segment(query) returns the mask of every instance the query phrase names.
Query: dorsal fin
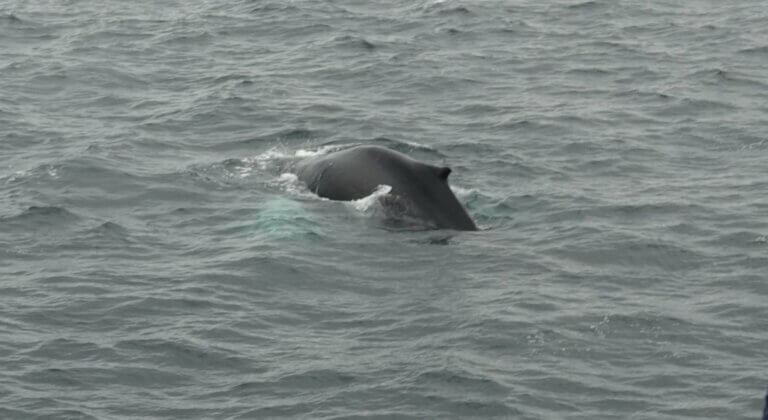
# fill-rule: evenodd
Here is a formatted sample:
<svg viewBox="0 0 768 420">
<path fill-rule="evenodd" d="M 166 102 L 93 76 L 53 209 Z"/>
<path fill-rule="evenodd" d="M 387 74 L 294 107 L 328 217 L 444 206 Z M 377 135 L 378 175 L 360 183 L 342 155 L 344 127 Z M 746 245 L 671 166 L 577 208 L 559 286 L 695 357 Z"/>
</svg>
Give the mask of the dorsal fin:
<svg viewBox="0 0 768 420">
<path fill-rule="evenodd" d="M 435 167 L 438 178 L 442 179 L 442 180 L 446 181 L 452 170 L 448 167 Z"/>
</svg>

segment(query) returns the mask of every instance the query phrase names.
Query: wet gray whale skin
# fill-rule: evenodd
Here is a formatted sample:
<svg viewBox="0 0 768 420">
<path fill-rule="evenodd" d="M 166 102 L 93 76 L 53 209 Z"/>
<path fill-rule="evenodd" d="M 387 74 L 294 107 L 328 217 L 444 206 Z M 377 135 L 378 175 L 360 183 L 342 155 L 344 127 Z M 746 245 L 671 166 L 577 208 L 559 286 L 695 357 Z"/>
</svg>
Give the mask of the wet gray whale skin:
<svg viewBox="0 0 768 420">
<path fill-rule="evenodd" d="M 406 214 L 423 220 L 437 228 L 471 231 L 478 228 L 451 190 L 446 179 L 452 170 L 447 167 L 440 167 L 417 161 L 403 154 L 384 147 L 367 145 L 354 147 L 304 159 L 295 166 L 298 178 L 306 184 L 310 190 L 319 196 L 333 200 L 349 201 L 367 197 L 381 185 L 388 185 L 392 188 L 384 201 L 384 206 L 391 205 L 405 209 Z"/>
</svg>

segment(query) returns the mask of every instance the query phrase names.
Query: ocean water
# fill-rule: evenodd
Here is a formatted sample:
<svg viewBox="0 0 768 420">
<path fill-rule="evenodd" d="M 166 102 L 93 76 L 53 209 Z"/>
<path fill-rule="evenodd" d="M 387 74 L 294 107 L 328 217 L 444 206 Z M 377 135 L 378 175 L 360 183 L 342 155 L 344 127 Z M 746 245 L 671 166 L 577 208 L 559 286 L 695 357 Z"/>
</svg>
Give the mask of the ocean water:
<svg viewBox="0 0 768 420">
<path fill-rule="evenodd" d="M 0 419 L 265 418 L 755 419 L 759 417 L 768 376 L 768 9 L 763 0 L 533 1 L 394 0 L 390 2 L 297 0 L 296 1 L 0 1 Z M 297 159 L 354 144 L 378 144 L 454 170 L 449 181 L 481 229 L 477 232 L 392 229 L 372 198 L 352 203 L 325 201 L 308 193 L 290 172 Z"/>
</svg>

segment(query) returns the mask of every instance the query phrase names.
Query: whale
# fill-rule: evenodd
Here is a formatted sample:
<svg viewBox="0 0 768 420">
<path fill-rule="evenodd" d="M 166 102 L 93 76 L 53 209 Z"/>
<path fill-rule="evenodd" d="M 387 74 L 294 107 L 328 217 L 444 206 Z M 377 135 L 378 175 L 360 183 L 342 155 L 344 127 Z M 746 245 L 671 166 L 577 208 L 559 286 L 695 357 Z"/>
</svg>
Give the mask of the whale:
<svg viewBox="0 0 768 420">
<path fill-rule="evenodd" d="M 383 187 L 389 187 L 388 193 L 380 196 L 378 201 L 384 206 L 387 217 L 407 219 L 413 218 L 431 228 L 470 231 L 478 230 L 477 226 L 452 191 L 448 183 L 448 177 L 452 171 L 449 167 L 434 165 L 416 160 L 404 154 L 385 147 L 373 145 L 361 145 L 303 159 L 296 164 L 295 171 L 298 179 L 306 184 L 309 189 L 318 196 L 332 200 L 349 201 L 361 199 L 369 196 Z"/>
<path fill-rule="evenodd" d="M 765 404 L 763 409 L 762 418 L 764 420 L 768 420 L 768 395 L 767 393 L 765 399 Z"/>
</svg>

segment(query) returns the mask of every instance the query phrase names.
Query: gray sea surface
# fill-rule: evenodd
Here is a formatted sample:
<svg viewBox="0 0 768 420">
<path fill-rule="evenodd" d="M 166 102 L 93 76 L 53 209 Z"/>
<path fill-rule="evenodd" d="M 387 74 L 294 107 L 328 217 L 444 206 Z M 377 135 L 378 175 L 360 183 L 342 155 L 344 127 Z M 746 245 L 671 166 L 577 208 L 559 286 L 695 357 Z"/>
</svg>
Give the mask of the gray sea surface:
<svg viewBox="0 0 768 420">
<path fill-rule="evenodd" d="M 219 1 L 0 1 L 0 419 L 270 418 L 483 419 L 758 419 L 768 379 L 768 6 L 764 0 L 565 0 Z M 429 163 L 452 166 L 451 185 L 481 229 L 477 232 L 392 228 L 374 198 L 348 203 L 318 199 L 290 174 L 297 159 L 356 144 L 384 145 Z"/>
</svg>

